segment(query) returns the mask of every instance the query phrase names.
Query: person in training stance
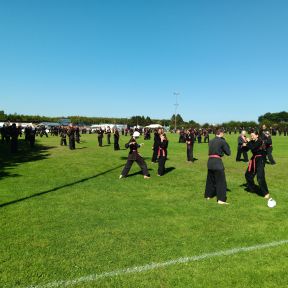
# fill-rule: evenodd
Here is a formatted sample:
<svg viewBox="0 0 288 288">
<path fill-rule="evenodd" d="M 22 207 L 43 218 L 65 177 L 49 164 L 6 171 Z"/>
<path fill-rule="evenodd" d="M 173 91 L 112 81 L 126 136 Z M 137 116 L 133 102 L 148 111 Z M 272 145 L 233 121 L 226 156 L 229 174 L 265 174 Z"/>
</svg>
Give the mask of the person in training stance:
<svg viewBox="0 0 288 288">
<path fill-rule="evenodd" d="M 120 176 L 119 177 L 120 179 L 125 177 L 127 176 L 134 161 L 139 165 L 141 169 L 144 176 L 144 179 L 150 178 L 150 177 L 147 166 L 144 160 L 140 154 L 138 152 L 138 148 L 142 146 L 144 144 L 138 144 L 136 140 L 140 135 L 140 133 L 136 131 L 135 130 L 132 137 L 129 141 L 129 142 L 125 144 L 126 149 L 130 149 L 125 167 L 124 167 Z"/>
<path fill-rule="evenodd" d="M 219 128 L 216 132 L 216 137 L 209 142 L 209 157 L 207 166 L 208 166 L 207 180 L 206 181 L 205 198 L 208 200 L 213 197 L 217 196 L 217 200 L 218 204 L 229 204 L 226 202 L 227 198 L 226 195 L 227 187 L 225 175 L 224 166 L 221 158 L 225 155 L 231 155 L 230 147 L 224 138 L 224 130 Z"/>
<path fill-rule="evenodd" d="M 265 165 L 266 155 L 265 144 L 259 136 L 259 132 L 255 131 L 250 134 L 251 139 L 247 138 L 247 142 L 244 146 L 245 151 L 251 150 L 252 154 L 248 167 L 246 171 L 245 176 L 247 184 L 247 192 L 254 192 L 262 196 L 267 199 L 271 198 L 270 197 L 265 177 Z M 259 189 L 254 182 L 254 178 L 257 174 L 257 180 L 259 185 Z"/>
<path fill-rule="evenodd" d="M 165 173 L 165 165 L 167 158 L 167 157 L 168 140 L 165 133 L 161 134 L 160 135 L 160 141 L 158 149 L 158 176 L 163 176 Z"/>
</svg>

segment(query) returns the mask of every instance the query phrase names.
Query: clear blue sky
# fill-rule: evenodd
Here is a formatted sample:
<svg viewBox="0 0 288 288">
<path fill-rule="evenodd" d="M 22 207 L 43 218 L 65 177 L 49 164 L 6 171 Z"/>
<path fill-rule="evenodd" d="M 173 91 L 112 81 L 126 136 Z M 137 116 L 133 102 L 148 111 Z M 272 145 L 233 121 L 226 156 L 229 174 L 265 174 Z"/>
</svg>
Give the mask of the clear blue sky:
<svg viewBox="0 0 288 288">
<path fill-rule="evenodd" d="M 171 118 L 174 112 L 175 91 L 180 92 L 178 112 L 186 121 L 193 120 L 200 122 L 218 123 L 231 120 L 255 120 L 264 113 L 288 110 L 288 1 L 284 0 L 112 0 L 52 0 L 18 1 L 0 1 L 0 109 L 6 113 L 33 114 L 52 116 L 66 116 L 70 115 L 127 117 L 142 115 L 154 118 Z"/>
</svg>

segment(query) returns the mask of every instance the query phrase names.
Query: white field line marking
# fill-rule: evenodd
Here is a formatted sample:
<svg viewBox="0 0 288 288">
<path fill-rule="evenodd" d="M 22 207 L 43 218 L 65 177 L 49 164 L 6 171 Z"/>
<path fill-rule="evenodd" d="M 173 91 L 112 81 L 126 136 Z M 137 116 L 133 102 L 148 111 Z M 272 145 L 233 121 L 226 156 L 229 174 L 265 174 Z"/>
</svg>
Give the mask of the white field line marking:
<svg viewBox="0 0 288 288">
<path fill-rule="evenodd" d="M 288 244 L 288 240 L 281 240 L 283 241 L 274 242 L 246 247 L 234 248 L 211 253 L 208 253 L 196 256 L 179 258 L 160 263 L 152 263 L 142 266 L 138 266 L 117 270 L 109 272 L 105 272 L 98 274 L 94 274 L 86 276 L 71 280 L 64 280 L 56 281 L 49 283 L 41 285 L 33 285 L 26 288 L 45 288 L 66 287 L 76 285 L 81 283 L 90 282 L 96 281 L 103 278 L 110 278 L 123 275 L 139 273 L 153 270 L 161 268 L 178 264 L 182 264 L 211 258 L 219 256 L 224 256 L 233 255 L 242 252 L 246 252 L 279 246 L 281 245 Z"/>
</svg>

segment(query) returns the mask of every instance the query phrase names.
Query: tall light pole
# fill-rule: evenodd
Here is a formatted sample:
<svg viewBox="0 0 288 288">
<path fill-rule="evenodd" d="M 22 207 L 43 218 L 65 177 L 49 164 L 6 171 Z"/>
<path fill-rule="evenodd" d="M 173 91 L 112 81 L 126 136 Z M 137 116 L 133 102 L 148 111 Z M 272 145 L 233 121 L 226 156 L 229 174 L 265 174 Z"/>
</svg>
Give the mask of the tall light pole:
<svg viewBox="0 0 288 288">
<path fill-rule="evenodd" d="M 175 107 L 174 122 L 175 122 L 174 125 L 175 132 L 176 134 L 177 124 L 176 116 L 178 105 L 179 107 L 178 101 L 178 97 L 180 94 L 179 92 L 175 92 L 172 94 L 176 97 L 176 101 L 174 105 Z"/>
</svg>

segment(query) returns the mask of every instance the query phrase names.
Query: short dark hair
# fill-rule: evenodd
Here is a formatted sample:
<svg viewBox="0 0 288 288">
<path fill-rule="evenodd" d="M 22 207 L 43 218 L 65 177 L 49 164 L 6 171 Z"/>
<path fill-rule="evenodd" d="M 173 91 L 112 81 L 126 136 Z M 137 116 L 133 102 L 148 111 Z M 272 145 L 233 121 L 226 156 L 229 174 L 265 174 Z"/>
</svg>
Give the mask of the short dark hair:
<svg viewBox="0 0 288 288">
<path fill-rule="evenodd" d="M 223 128 L 219 128 L 218 130 L 217 128 L 216 135 L 221 135 L 219 134 L 224 133 L 224 129 Z"/>
</svg>

